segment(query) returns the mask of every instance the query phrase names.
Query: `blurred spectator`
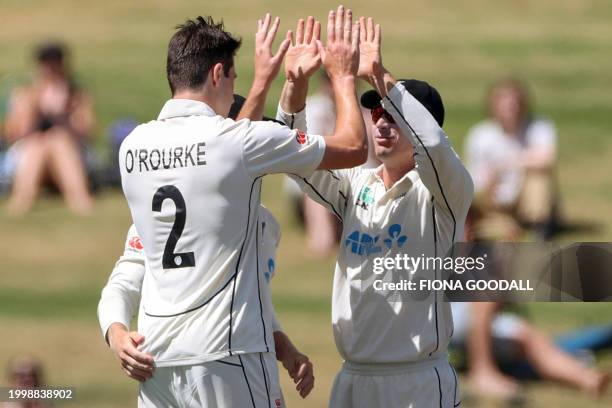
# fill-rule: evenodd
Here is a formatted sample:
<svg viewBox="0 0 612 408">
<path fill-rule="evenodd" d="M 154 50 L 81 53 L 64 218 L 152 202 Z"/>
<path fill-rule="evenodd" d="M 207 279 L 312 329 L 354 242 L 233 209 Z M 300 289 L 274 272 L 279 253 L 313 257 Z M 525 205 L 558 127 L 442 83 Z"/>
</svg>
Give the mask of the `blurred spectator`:
<svg viewBox="0 0 612 408">
<path fill-rule="evenodd" d="M 487 108 L 489 119 L 471 128 L 466 139 L 466 163 L 475 184 L 476 196 L 471 214 L 477 239 L 487 239 L 516 240 L 524 227 L 533 229 L 540 239 L 549 239 L 556 230 L 558 202 L 554 173 L 557 156 L 556 148 L 557 136 L 553 124 L 549 121 L 534 117 L 531 110 L 527 89 L 523 83 L 515 79 L 503 79 L 494 84 L 488 93 Z"/>
<path fill-rule="evenodd" d="M 293 181 L 287 178 L 286 187 L 292 199 L 296 201 L 297 211 L 302 215 L 307 237 L 307 243 L 310 253 L 315 257 L 325 257 L 333 252 L 339 239 L 340 229 L 340 222 L 331 212 L 302 193 Z M 330 135 L 334 133 L 336 112 L 330 80 L 325 72 L 321 71 L 319 78 L 319 86 L 317 92 L 306 99 L 306 118 L 308 133 L 320 135 Z"/>
<path fill-rule="evenodd" d="M 15 389 L 30 389 L 43 388 L 45 385 L 43 381 L 42 368 L 39 362 L 35 359 L 29 356 L 21 356 L 10 361 L 7 370 L 8 387 Z M 51 405 L 43 400 L 29 400 L 31 401 L 8 402 L 4 402 L 0 407 L 5 408 L 47 408 Z"/>
<path fill-rule="evenodd" d="M 454 333 L 451 342 L 451 349 L 463 351 L 468 371 L 468 382 L 475 392 L 511 399 L 516 396 L 520 388 L 517 379 L 526 380 L 544 379 L 557 381 L 579 389 L 596 398 L 605 392 L 610 382 L 610 374 L 589 366 L 595 362 L 593 353 L 600 350 L 612 348 L 612 326 L 585 328 L 560 337 L 554 340 L 515 314 L 503 312 L 500 304 L 487 302 L 478 303 L 453 303 Z"/>
<path fill-rule="evenodd" d="M 9 203 L 9 209 L 12 213 L 19 214 L 29 211 L 41 187 L 49 182 L 62 192 L 70 209 L 79 214 L 89 214 L 92 208 L 93 200 L 89 193 L 84 154 L 84 144 L 91 135 L 94 122 L 94 117 L 92 101 L 88 94 L 74 81 L 68 64 L 65 47 L 57 42 L 40 45 L 35 51 L 36 69 L 35 77 L 30 85 L 17 88 L 11 94 L 6 119 L 4 135 L 11 146 L 7 154 L 5 166 L 9 167 L 12 174 L 12 191 Z"/>
</svg>

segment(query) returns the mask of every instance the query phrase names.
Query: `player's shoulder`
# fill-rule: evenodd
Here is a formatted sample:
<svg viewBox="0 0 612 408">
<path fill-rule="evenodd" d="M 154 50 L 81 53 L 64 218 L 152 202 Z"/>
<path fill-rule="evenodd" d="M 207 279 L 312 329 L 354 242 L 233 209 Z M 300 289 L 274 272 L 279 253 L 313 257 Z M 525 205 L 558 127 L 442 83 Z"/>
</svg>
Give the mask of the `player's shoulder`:
<svg viewBox="0 0 612 408">
<path fill-rule="evenodd" d="M 131 145 L 138 142 L 141 139 L 148 135 L 154 130 L 156 121 L 153 120 L 148 122 L 139 124 L 131 130 L 127 136 L 123 140 L 121 143 L 121 148 Z"/>
</svg>

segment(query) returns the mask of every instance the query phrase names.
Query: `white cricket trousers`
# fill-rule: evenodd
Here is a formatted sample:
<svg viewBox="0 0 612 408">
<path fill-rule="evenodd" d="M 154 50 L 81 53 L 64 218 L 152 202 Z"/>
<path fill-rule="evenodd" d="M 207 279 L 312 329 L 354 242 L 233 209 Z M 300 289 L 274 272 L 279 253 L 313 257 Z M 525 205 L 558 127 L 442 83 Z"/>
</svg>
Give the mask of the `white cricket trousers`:
<svg viewBox="0 0 612 408">
<path fill-rule="evenodd" d="M 138 399 L 138 407 L 145 408 L 198 408 L 202 407 L 219 408 L 285 408 L 279 382 L 275 353 L 249 353 L 194 365 L 163 367 L 157 367 L 153 377 L 141 383 Z"/>
<path fill-rule="evenodd" d="M 444 354 L 431 359 L 410 363 L 368 364 L 348 362 L 344 363 L 334 382 L 329 404 L 329 408 L 454 408 L 459 406 L 461 402 L 458 381 L 455 371 L 448 361 L 448 355 Z"/>
</svg>

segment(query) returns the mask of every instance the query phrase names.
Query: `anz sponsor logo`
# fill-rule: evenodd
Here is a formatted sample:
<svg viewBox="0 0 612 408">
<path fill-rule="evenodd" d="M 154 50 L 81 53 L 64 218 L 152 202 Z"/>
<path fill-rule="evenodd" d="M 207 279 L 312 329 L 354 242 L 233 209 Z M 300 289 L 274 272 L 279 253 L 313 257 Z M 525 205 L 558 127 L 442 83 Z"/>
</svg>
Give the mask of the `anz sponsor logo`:
<svg viewBox="0 0 612 408">
<path fill-rule="evenodd" d="M 387 234 L 382 241 L 380 235 L 373 236 L 356 230 L 346 236 L 344 243 L 351 253 L 368 256 L 372 254 L 381 253 L 385 249 L 400 248 L 407 242 L 407 236 L 401 234 L 401 225 L 397 224 L 392 224 L 387 230 Z"/>
<path fill-rule="evenodd" d="M 271 258 L 268 260 L 267 267 L 268 267 L 266 271 L 264 272 L 264 276 L 267 282 L 269 283 L 271 278 L 274 273 L 275 267 L 275 262 L 273 258 Z"/>
</svg>

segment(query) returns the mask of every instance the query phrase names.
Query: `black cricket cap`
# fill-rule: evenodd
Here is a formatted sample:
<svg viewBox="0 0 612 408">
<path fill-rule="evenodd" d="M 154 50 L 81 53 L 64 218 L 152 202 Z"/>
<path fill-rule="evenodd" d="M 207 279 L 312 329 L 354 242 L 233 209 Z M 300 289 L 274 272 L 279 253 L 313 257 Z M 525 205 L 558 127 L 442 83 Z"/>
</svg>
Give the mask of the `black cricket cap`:
<svg viewBox="0 0 612 408">
<path fill-rule="evenodd" d="M 246 100 L 247 99 L 238 94 L 234 94 L 234 101 L 231 106 L 227 117 L 236 120 L 236 119 Z M 261 120 L 267 121 L 271 121 L 279 123 L 283 125 L 283 123 L 275 119 L 264 116 Z"/>
<path fill-rule="evenodd" d="M 445 112 L 443 103 L 440 95 L 437 90 L 426 82 L 414 79 L 409 79 L 407 80 L 399 80 L 398 83 L 402 84 L 408 92 L 424 106 L 430 112 L 441 128 L 444 122 Z M 367 109 L 372 110 L 381 105 L 381 96 L 374 90 L 369 90 L 362 94 L 360 101 L 361 105 Z"/>
<path fill-rule="evenodd" d="M 34 53 L 35 59 L 39 62 L 43 62 L 60 61 L 64 59 L 66 53 L 66 49 L 65 45 L 59 42 L 47 42 L 37 46 Z"/>
</svg>

